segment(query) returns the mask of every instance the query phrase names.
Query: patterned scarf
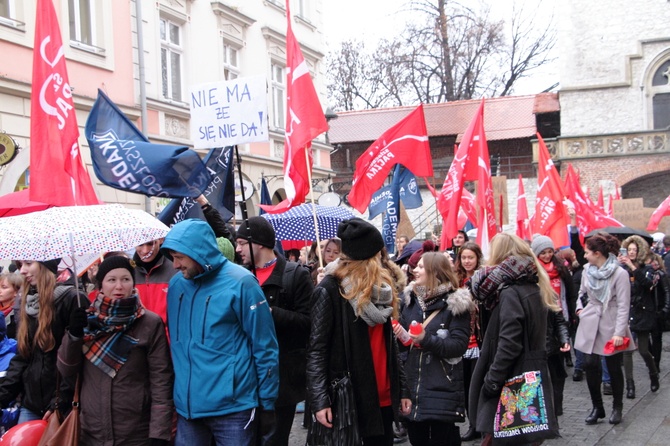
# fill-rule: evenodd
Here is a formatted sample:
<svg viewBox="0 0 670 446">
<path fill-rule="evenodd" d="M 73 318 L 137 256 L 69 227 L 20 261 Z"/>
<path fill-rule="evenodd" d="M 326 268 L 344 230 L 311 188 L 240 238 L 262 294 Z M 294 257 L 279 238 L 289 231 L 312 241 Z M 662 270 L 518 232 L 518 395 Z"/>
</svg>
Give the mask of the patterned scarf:
<svg viewBox="0 0 670 446">
<path fill-rule="evenodd" d="M 454 288 L 449 284 L 441 284 L 429 293 L 426 292 L 426 287 L 422 286 L 415 286 L 413 290 L 417 298 L 417 301 L 423 312 L 442 296 L 452 290 Z"/>
<path fill-rule="evenodd" d="M 144 315 L 145 310 L 136 293 L 128 298 L 114 299 L 107 297 L 100 293 L 89 310 L 88 326 L 85 330 L 84 338 L 83 353 L 88 360 L 112 378 L 114 378 L 119 370 L 125 363 L 133 347 L 138 343 L 138 339 L 133 338 L 125 333 L 137 319 Z"/>
<path fill-rule="evenodd" d="M 605 306 L 607 306 L 611 296 L 610 278 L 619 265 L 616 257 L 610 253 L 604 264 L 599 268 L 595 265 L 590 264 L 586 267 L 585 271 L 587 278 L 587 286 L 593 296 Z"/>
<path fill-rule="evenodd" d="M 381 287 L 376 285 L 373 288 L 371 297 L 369 302 L 361 308 L 359 313 L 358 306 L 358 296 L 348 300 L 357 317 L 361 317 L 370 327 L 380 324 L 385 323 L 391 315 L 393 311 L 392 302 L 393 304 L 393 291 L 390 285 L 383 283 Z M 353 287 L 349 278 L 345 277 L 341 282 L 341 287 L 346 295 Z"/>
<path fill-rule="evenodd" d="M 504 286 L 518 281 L 537 282 L 537 269 L 533 259 L 529 257 L 517 257 L 514 256 L 506 258 L 500 265 L 484 267 L 476 271 L 470 281 L 470 289 L 475 299 L 481 302 L 487 310 L 492 310 L 497 306 L 499 299 L 499 290 Z"/>
</svg>

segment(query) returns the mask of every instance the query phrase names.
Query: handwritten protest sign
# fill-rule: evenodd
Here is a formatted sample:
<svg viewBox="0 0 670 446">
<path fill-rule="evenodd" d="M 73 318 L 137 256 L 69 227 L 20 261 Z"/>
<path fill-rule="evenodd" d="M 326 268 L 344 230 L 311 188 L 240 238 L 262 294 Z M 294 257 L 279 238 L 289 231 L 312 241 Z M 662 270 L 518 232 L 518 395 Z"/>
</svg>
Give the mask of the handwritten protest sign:
<svg viewBox="0 0 670 446">
<path fill-rule="evenodd" d="M 265 76 L 238 78 L 234 80 L 203 84 L 192 87 L 190 92 L 191 136 L 195 148 L 210 148 L 234 145 L 251 142 L 268 141 L 267 97 Z"/>
</svg>

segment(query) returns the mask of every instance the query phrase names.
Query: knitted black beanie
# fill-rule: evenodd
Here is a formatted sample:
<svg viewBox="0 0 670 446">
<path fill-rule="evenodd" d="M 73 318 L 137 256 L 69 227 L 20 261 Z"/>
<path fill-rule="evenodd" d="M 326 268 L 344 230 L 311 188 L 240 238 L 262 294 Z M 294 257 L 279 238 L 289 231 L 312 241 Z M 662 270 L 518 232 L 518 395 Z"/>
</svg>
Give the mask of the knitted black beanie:
<svg viewBox="0 0 670 446">
<path fill-rule="evenodd" d="M 358 218 L 354 218 L 340 222 L 338 227 L 337 236 L 341 239 L 342 245 L 342 252 L 348 257 L 354 260 L 363 260 L 371 258 L 379 253 L 385 245 L 381 234 L 377 228 L 365 220 Z"/>
</svg>

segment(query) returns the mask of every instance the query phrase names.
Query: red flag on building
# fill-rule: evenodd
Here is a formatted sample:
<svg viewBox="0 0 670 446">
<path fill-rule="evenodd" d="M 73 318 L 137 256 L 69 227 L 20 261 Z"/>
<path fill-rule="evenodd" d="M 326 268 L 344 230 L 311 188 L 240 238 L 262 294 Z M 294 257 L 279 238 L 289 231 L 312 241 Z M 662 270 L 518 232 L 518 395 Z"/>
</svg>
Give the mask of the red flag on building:
<svg viewBox="0 0 670 446">
<path fill-rule="evenodd" d="M 536 196 L 536 207 L 533 233 L 549 236 L 557 248 L 570 245 L 568 230 L 570 220 L 563 202 L 566 195 L 563 188 L 563 184 L 550 156 L 547 148 L 540 134 L 537 132 L 538 142 L 538 188 Z"/>
<path fill-rule="evenodd" d="M 305 61 L 299 45 L 292 31 L 289 4 L 289 0 L 286 3 L 287 19 L 286 51 L 287 57 L 286 78 L 287 92 L 287 105 L 283 172 L 284 176 L 284 186 L 287 198 L 275 206 L 267 205 L 259 205 L 262 209 L 269 213 L 279 213 L 284 212 L 294 206 L 304 203 L 311 186 L 310 181 L 313 162 L 311 151 L 311 143 L 314 138 L 328 130 L 328 125 L 310 75 L 309 69 Z"/>
<path fill-rule="evenodd" d="M 397 164 L 401 164 L 411 171 L 415 176 L 433 176 L 432 161 L 422 103 L 417 108 L 396 124 L 381 135 L 356 161 L 356 168 L 353 176 L 352 187 L 347 199 L 351 206 L 363 213 L 369 205 L 372 196 L 383 184 L 392 168 Z"/>
<path fill-rule="evenodd" d="M 574 204 L 577 223 L 581 240 L 587 234 L 593 230 L 603 228 L 609 226 L 624 226 L 612 217 L 607 216 L 599 210 L 587 196 L 580 186 L 578 176 L 570 164 L 568 165 L 565 180 L 565 190 L 567 198 Z"/>
<path fill-rule="evenodd" d="M 484 99 L 482 99 L 478 109 L 462 138 L 444 182 L 442 189 L 438 198 L 437 207 L 443 218 L 443 227 L 441 239 L 441 249 L 447 249 L 460 228 L 458 226 L 458 210 L 461 204 L 464 182 L 477 180 L 478 176 L 477 167 L 481 145 L 486 145 L 486 140 L 484 128 Z M 481 232 L 481 226 L 477 232 Z M 475 167 L 471 167 L 474 162 Z"/>
<path fill-rule="evenodd" d="M 517 224 L 516 235 L 525 240 L 531 240 L 531 235 L 528 226 L 528 221 L 529 217 L 528 214 L 526 197 L 522 177 L 520 174 L 519 179 L 517 201 L 517 215 L 516 222 Z"/>
<path fill-rule="evenodd" d="M 78 142 L 79 132 L 73 100 L 66 67 L 66 63 L 59 26 L 52 0 L 38 0 L 37 4 L 32 81 L 30 132 L 30 200 L 59 206 L 99 204 L 88 172 L 83 163 Z"/>
<path fill-rule="evenodd" d="M 651 215 L 647 228 L 648 231 L 656 231 L 663 217 L 670 215 L 670 196 L 668 196 Z"/>
</svg>

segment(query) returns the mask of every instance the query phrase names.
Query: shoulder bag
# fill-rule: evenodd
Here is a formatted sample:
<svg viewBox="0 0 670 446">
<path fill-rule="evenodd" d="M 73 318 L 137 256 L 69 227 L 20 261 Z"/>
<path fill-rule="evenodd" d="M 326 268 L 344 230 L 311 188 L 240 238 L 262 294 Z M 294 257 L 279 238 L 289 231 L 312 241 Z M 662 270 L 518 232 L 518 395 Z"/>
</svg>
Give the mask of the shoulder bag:
<svg viewBox="0 0 670 446">
<path fill-rule="evenodd" d="M 344 341 L 345 357 L 347 368 L 342 377 L 332 380 L 330 387 L 330 394 L 333 428 L 327 428 L 313 417 L 308 435 L 307 444 L 315 446 L 362 446 L 362 440 L 360 436 L 353 384 L 350 373 L 350 348 L 349 329 L 346 314 L 346 305 L 342 305 L 342 318 Z"/>
<path fill-rule="evenodd" d="M 75 386 L 75 390 L 72 405 L 72 410 L 61 424 L 59 420 L 60 414 L 57 408 L 49 419 L 48 425 L 43 434 L 38 446 L 79 446 L 79 431 L 80 427 L 79 416 L 79 404 L 80 378 L 78 374 Z"/>
</svg>

